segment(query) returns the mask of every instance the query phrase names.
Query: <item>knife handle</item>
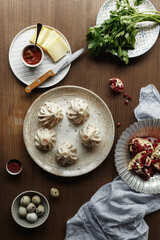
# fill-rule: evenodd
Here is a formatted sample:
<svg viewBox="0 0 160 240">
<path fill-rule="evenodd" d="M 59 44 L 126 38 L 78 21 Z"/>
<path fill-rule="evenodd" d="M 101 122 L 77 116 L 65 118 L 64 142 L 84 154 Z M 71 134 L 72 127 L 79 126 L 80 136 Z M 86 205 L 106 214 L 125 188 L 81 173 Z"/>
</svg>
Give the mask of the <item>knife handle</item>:
<svg viewBox="0 0 160 240">
<path fill-rule="evenodd" d="M 36 80 L 26 87 L 25 90 L 26 93 L 30 93 L 33 89 L 40 85 L 44 82 L 50 77 L 55 75 L 55 73 L 51 70 L 50 70 Z"/>
</svg>

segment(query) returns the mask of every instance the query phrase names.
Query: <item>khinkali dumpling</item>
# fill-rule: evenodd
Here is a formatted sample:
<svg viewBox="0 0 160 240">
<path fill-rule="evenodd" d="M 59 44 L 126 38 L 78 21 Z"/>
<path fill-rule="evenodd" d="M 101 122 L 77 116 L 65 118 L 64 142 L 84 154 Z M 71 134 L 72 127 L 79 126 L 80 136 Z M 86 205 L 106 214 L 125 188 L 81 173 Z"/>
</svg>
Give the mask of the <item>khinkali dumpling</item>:
<svg viewBox="0 0 160 240">
<path fill-rule="evenodd" d="M 86 147 L 92 147 L 100 143 L 101 139 L 100 131 L 99 131 L 98 127 L 94 126 L 96 125 L 90 124 L 88 124 L 84 126 L 85 127 L 80 130 L 80 135 L 81 143 Z"/>
<path fill-rule="evenodd" d="M 62 166 L 68 166 L 76 162 L 78 158 L 77 155 L 77 149 L 73 147 L 73 146 L 69 141 L 68 143 L 67 141 L 63 143 L 58 147 L 56 157 L 56 161 Z"/>
<path fill-rule="evenodd" d="M 41 128 L 37 130 L 35 134 L 35 138 L 34 139 L 36 147 L 42 150 L 47 151 L 52 149 L 56 141 L 56 132 L 54 130 L 50 130 L 46 128 Z"/>
<path fill-rule="evenodd" d="M 74 123 L 72 124 L 79 125 L 80 125 L 87 121 L 87 120 L 89 116 L 88 108 L 88 104 L 81 99 L 80 98 L 76 98 L 70 101 L 70 105 L 66 113 L 68 118 Z"/>
<path fill-rule="evenodd" d="M 56 104 L 57 103 L 51 102 L 44 102 L 40 109 L 39 113 L 38 114 L 39 121 L 41 122 L 43 127 L 51 128 L 56 125 L 57 125 L 59 121 L 63 118 L 63 115 L 61 107 Z"/>
</svg>

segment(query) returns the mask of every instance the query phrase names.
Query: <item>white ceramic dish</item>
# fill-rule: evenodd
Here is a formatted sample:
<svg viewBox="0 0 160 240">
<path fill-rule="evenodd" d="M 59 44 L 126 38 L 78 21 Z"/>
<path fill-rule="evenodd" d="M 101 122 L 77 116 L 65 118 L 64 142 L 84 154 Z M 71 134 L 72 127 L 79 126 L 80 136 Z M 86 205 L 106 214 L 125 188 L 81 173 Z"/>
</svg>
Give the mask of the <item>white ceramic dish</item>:
<svg viewBox="0 0 160 240">
<path fill-rule="evenodd" d="M 28 44 L 30 45 L 25 46 L 21 53 L 21 59 L 24 64 L 28 67 L 29 67 L 33 68 L 38 66 L 43 62 L 44 54 L 44 53 L 41 47 L 37 45 L 36 44 L 36 48 L 38 48 L 40 50 L 41 54 L 41 58 L 39 62 L 35 64 L 29 64 L 24 60 L 24 56 L 23 56 L 25 49 L 29 47 L 33 47 L 35 45 L 31 44 Z"/>
<path fill-rule="evenodd" d="M 142 137 L 150 136 L 151 137 L 160 137 L 160 119 L 148 119 L 142 121 L 136 122 L 126 129 L 122 134 L 117 143 L 115 151 L 115 164 L 118 172 L 121 177 L 127 185 L 139 192 L 147 193 L 149 194 L 153 194 L 160 193 L 160 174 L 158 173 L 152 177 L 147 181 L 145 181 L 132 171 L 128 171 L 128 164 L 131 159 L 131 158 L 128 147 L 129 140 L 137 136 Z"/>
<path fill-rule="evenodd" d="M 10 159 L 6 164 L 6 169 L 9 174 L 15 176 L 20 174 L 23 168 L 21 161 L 17 159 Z M 18 163 L 19 169 L 19 171 L 15 171 L 15 168 L 12 172 L 9 168 L 9 164 L 16 164 L 14 163 Z"/>
<path fill-rule="evenodd" d="M 70 177 L 82 175 L 89 172 L 99 166 L 105 159 L 109 153 L 113 144 L 114 137 L 115 131 L 114 127 L 114 123 L 111 112 L 107 106 L 99 96 L 92 92 L 84 88 L 73 86 L 65 86 L 63 87 L 58 87 L 48 91 L 36 99 L 31 106 L 28 111 L 25 118 L 24 122 L 23 131 L 24 141 L 29 154 L 36 163 L 42 168 L 47 171 L 51 173 L 59 176 Z M 58 125 L 53 128 L 57 134 L 57 138 L 56 143 L 53 149 L 47 153 L 37 149 L 34 143 L 34 137 L 36 130 L 40 128 L 40 124 L 38 121 L 38 116 L 37 114 L 42 104 L 46 101 L 51 101 L 51 100 L 55 101 L 62 109 L 64 115 L 62 121 Z M 88 103 L 90 116 L 86 123 L 93 123 L 99 127 L 101 134 L 102 139 L 100 144 L 93 149 L 87 150 L 81 143 L 79 137 L 79 131 L 84 125 L 78 127 L 74 126 L 70 120 L 66 117 L 66 111 L 68 108 L 70 100 L 77 97 L 82 99 Z M 70 166 L 66 167 L 61 167 L 55 160 L 55 154 L 57 150 L 58 145 L 66 140 L 70 140 L 77 149 L 78 155 L 78 161 L 74 164 Z"/>
<path fill-rule="evenodd" d="M 18 195 L 13 201 L 11 207 L 11 212 L 12 216 L 16 223 L 25 228 L 34 228 L 38 227 L 44 223 L 47 219 L 49 215 L 50 210 L 50 206 L 48 201 L 45 196 L 40 193 L 36 191 L 30 190 L 23 192 Z M 44 213 L 41 217 L 39 217 L 37 221 L 33 223 L 28 222 L 25 218 L 20 217 L 18 213 L 18 210 L 20 206 L 20 199 L 24 196 L 28 195 L 31 199 L 34 195 L 38 195 L 41 199 L 41 203 L 43 206 L 45 210 Z"/>
<path fill-rule="evenodd" d="M 29 68 L 23 64 L 21 57 L 21 54 L 22 50 L 25 46 L 30 44 L 30 40 L 35 30 L 36 26 L 37 25 L 33 25 L 28 27 L 24 29 L 16 35 L 11 44 L 9 50 L 9 60 L 10 66 L 13 72 L 18 79 L 25 84 L 28 85 L 30 84 L 42 75 L 51 69 L 57 64 L 61 61 L 68 57 L 71 53 L 71 49 L 69 44 L 67 40 L 63 34 L 56 29 L 49 26 L 45 26 L 53 30 L 54 30 L 64 39 L 66 43 L 69 48 L 69 52 L 60 60 L 56 63 L 54 63 L 50 56 L 46 53 L 44 51 L 44 58 L 42 64 L 35 68 Z M 40 84 L 39 88 L 43 88 L 50 87 L 56 84 L 61 81 L 65 77 L 68 72 L 70 68 L 71 64 L 70 64 L 53 77 L 51 77 L 41 85 Z"/>
<path fill-rule="evenodd" d="M 137 34 L 136 37 L 136 41 L 134 50 L 129 50 L 128 52 L 129 58 L 131 58 L 139 56 L 147 52 L 155 43 L 159 35 L 159 25 L 155 23 L 151 22 L 143 22 L 138 25 L 140 29 Z M 96 25 L 99 25 L 103 23 L 110 15 L 110 11 L 116 9 L 116 1 L 114 0 L 107 0 L 102 6 L 99 11 L 96 21 Z M 156 11 L 155 7 L 153 5 L 149 0 L 145 0 L 137 7 L 140 12 L 145 11 Z M 131 6 L 133 6 L 134 0 L 130 0 Z"/>
</svg>

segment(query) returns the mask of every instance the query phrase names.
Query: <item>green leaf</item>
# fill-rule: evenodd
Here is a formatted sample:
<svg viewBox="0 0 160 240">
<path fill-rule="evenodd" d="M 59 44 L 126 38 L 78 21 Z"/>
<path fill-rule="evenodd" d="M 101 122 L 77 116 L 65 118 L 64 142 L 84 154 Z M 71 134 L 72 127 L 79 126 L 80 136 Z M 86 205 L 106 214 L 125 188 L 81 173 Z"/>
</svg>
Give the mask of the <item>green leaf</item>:
<svg viewBox="0 0 160 240">
<path fill-rule="evenodd" d="M 109 51 L 114 55 L 115 55 L 117 51 L 115 50 L 117 49 L 113 49 Z"/>
<path fill-rule="evenodd" d="M 126 50 L 122 50 L 122 54 L 120 58 L 120 59 L 126 63 L 127 65 L 129 61 L 128 52 Z"/>
<path fill-rule="evenodd" d="M 136 6 L 140 5 L 143 1 L 144 0 L 135 0 L 134 3 L 135 7 Z"/>
<path fill-rule="evenodd" d="M 117 38 L 124 35 L 125 31 L 124 30 L 120 32 L 115 36 Z"/>
<path fill-rule="evenodd" d="M 130 42 L 130 34 L 127 32 L 125 35 L 125 37 L 128 43 Z"/>
<path fill-rule="evenodd" d="M 123 53 L 122 50 L 121 46 L 119 44 L 117 52 L 119 59 L 121 57 Z"/>
</svg>

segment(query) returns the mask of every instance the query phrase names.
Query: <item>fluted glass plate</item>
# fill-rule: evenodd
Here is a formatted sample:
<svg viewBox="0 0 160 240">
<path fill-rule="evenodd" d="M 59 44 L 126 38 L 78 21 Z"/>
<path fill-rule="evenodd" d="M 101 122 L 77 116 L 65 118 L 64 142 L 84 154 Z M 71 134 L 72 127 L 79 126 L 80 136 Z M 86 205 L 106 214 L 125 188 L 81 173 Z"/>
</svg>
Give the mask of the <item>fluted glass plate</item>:
<svg viewBox="0 0 160 240">
<path fill-rule="evenodd" d="M 135 173 L 133 171 L 129 171 L 128 168 L 129 161 L 131 160 L 131 156 L 129 152 L 128 144 L 130 140 L 131 139 L 138 136 L 139 137 L 154 137 L 152 138 L 160 137 L 160 119 L 147 119 L 142 121 L 136 122 L 130 126 L 123 132 L 118 141 L 115 150 L 115 163 L 117 170 L 119 174 L 126 184 L 136 191 L 144 193 L 153 194 L 160 193 L 160 173 L 157 172 L 156 174 L 147 181 L 146 181 L 141 178 Z"/>
<path fill-rule="evenodd" d="M 131 58 L 139 56 L 147 52 L 153 46 L 157 39 L 159 35 L 159 24 L 158 24 L 154 22 L 149 21 L 145 22 L 142 22 L 137 24 L 139 28 L 139 30 L 136 36 L 135 48 L 132 50 L 128 50 L 129 59 L 130 58 Z M 96 21 L 96 25 L 101 25 L 104 21 L 104 20 L 108 19 L 110 15 L 110 11 L 116 9 L 116 0 L 107 0 L 101 7 L 98 13 Z M 149 0 L 144 0 L 138 7 L 134 7 L 137 8 L 139 12 L 148 11 L 156 11 L 155 7 L 153 5 Z M 129 0 L 131 6 L 134 6 L 134 0 Z"/>
</svg>

